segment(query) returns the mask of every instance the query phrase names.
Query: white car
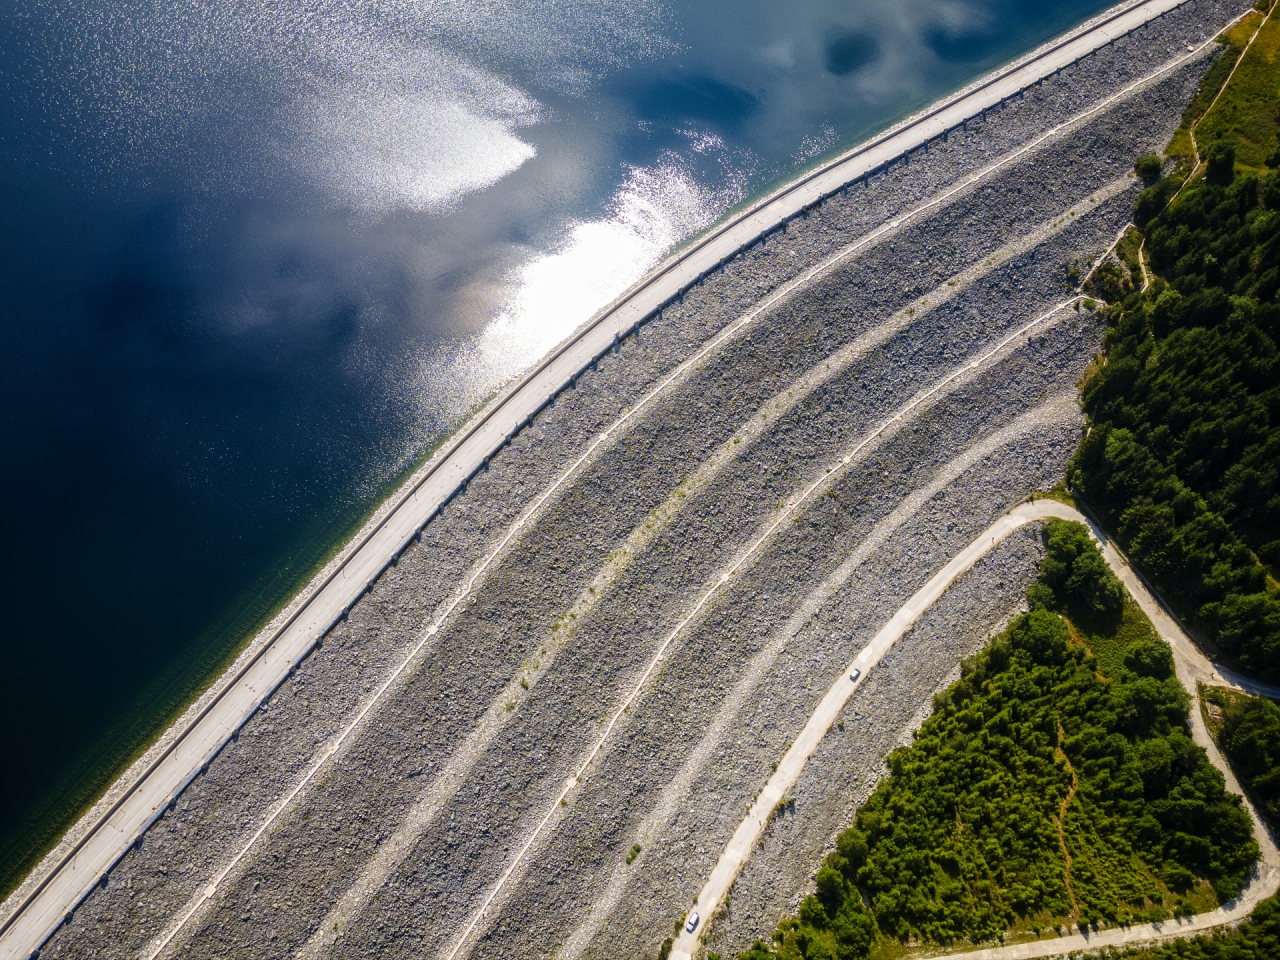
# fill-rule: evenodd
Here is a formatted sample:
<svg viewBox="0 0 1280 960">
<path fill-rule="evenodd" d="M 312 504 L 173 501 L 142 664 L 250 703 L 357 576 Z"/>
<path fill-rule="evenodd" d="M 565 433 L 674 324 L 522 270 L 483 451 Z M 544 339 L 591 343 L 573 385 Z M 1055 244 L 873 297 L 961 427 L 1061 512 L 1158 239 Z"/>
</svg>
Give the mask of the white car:
<svg viewBox="0 0 1280 960">
<path fill-rule="evenodd" d="M 700 918 L 697 912 L 694 912 L 689 916 L 685 926 L 686 931 L 690 933 L 694 932 L 698 925 Z"/>
<path fill-rule="evenodd" d="M 850 675 L 850 680 L 855 683 L 859 678 L 861 674 L 860 668 L 854 668 Z"/>
</svg>

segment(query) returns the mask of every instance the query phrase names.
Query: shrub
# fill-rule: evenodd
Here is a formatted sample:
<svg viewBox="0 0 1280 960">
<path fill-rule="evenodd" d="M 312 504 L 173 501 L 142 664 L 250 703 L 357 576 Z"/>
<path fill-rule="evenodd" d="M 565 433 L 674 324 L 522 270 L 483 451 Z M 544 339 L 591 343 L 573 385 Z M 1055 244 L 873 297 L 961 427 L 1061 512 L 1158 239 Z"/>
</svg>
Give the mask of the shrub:
<svg viewBox="0 0 1280 960">
<path fill-rule="evenodd" d="M 1208 182 L 1218 185 L 1226 185 L 1231 183 L 1234 176 L 1235 146 L 1228 140 L 1216 140 L 1205 150 L 1206 170 L 1205 178 Z"/>
<path fill-rule="evenodd" d="M 1280 170 L 1273 170 L 1259 180 L 1259 198 L 1262 204 L 1269 210 L 1280 210 Z"/>
<path fill-rule="evenodd" d="M 1144 181 L 1152 183 L 1159 179 L 1162 169 L 1162 160 L 1157 154 L 1148 154 L 1135 161 L 1134 168 L 1138 177 Z"/>
<path fill-rule="evenodd" d="M 1136 201 L 1134 221 L 1139 228 L 1144 227 L 1154 218 L 1162 212 L 1175 192 L 1181 184 L 1180 180 L 1172 175 L 1162 179 L 1143 190 Z"/>
<path fill-rule="evenodd" d="M 1053 521 L 1045 525 L 1044 532 L 1047 554 L 1041 565 L 1041 577 L 1029 593 L 1033 606 L 1055 609 L 1111 618 L 1118 616 L 1123 607 L 1124 591 L 1095 546 L 1084 524 L 1065 521 Z"/>
<path fill-rule="evenodd" d="M 1151 639 L 1137 640 L 1127 648 L 1124 657 L 1124 666 L 1137 675 L 1164 681 L 1174 676 L 1174 663 L 1171 649 L 1165 643 Z"/>
</svg>

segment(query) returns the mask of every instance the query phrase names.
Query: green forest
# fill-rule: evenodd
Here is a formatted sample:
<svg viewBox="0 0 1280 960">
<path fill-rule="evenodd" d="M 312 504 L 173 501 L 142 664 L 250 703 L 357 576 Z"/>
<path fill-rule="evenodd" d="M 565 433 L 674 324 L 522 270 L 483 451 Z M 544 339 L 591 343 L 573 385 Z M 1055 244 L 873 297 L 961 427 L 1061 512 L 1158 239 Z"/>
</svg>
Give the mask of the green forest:
<svg viewBox="0 0 1280 960">
<path fill-rule="evenodd" d="M 1221 688 L 1206 688 L 1203 693 L 1211 728 L 1215 730 L 1217 742 L 1246 790 L 1251 793 L 1261 814 L 1275 826 L 1280 828 L 1280 706 L 1269 700 Z"/>
<path fill-rule="evenodd" d="M 1000 940 L 1010 929 L 1026 936 L 1052 935 L 1067 926 L 1156 920 L 1213 906 L 1242 889 L 1258 853 L 1240 798 L 1225 793 L 1222 776 L 1184 733 L 1189 698 L 1173 675 L 1172 655 L 1123 592 L 1082 525 L 1056 521 L 1045 526 L 1046 554 L 1029 596 L 1032 611 L 1017 618 L 987 649 L 963 665 L 962 679 L 935 699 L 934 711 L 911 746 L 889 756 L 890 770 L 816 874 L 816 892 L 803 902 L 797 916 L 783 919 L 771 943 L 757 942 L 743 960 L 771 957 L 845 960 L 867 956 L 878 943 L 921 942 L 943 944 Z"/>
<path fill-rule="evenodd" d="M 1144 291 L 1136 243 L 1127 244 L 1128 276 L 1114 266 L 1100 273 L 1096 289 L 1108 300 L 1105 360 L 1083 385 L 1082 398 L 1091 426 L 1067 475 L 1074 493 L 1090 507 L 1179 613 L 1251 674 L 1267 680 L 1280 680 L 1280 599 L 1273 574 L 1280 562 L 1280 302 L 1280 176 L 1276 132 L 1280 86 L 1280 24 L 1267 22 L 1231 82 L 1197 128 L 1204 173 L 1183 184 L 1191 168 L 1186 161 L 1142 192 L 1135 215 L 1152 279 Z M 1235 60 L 1225 55 L 1214 67 L 1188 115 L 1208 108 Z M 1154 180 L 1162 166 L 1158 157 L 1139 160 L 1138 172 Z M 1232 33 L 1237 46 L 1256 28 L 1254 20 Z M 1178 136 L 1190 146 L 1186 129 Z"/>
<path fill-rule="evenodd" d="M 1221 688 L 1208 688 L 1203 692 L 1206 705 L 1212 704 L 1217 710 L 1210 709 L 1210 726 L 1237 774 L 1254 797 L 1256 803 L 1273 825 L 1280 824 L 1280 707 L 1268 700 Z M 1262 902 L 1247 921 L 1237 929 L 1175 942 L 1152 949 L 1129 951 L 1122 956 L 1145 960 L 1252 960 L 1264 957 L 1280 957 L 1280 900 L 1274 897 Z"/>
</svg>

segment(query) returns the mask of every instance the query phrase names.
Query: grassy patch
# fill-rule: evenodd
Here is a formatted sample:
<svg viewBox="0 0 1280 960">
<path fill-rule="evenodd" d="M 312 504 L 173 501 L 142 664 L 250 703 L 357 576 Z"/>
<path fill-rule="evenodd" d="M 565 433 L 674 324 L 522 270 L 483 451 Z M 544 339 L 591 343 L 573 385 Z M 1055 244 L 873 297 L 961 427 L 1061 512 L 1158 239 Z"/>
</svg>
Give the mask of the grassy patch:
<svg viewBox="0 0 1280 960">
<path fill-rule="evenodd" d="M 1130 274 L 1131 286 L 1141 288 L 1143 276 L 1140 253 L 1143 238 L 1141 232 L 1135 228 L 1131 228 L 1123 235 L 1116 248 L 1117 255 L 1126 266 Z"/>
<path fill-rule="evenodd" d="M 1253 11 L 1217 39 L 1225 48 L 1209 69 L 1196 94 L 1184 110 L 1181 124 L 1166 149 L 1166 155 L 1176 158 L 1192 158 L 1193 151 L 1189 130 L 1204 114 L 1221 90 L 1263 14 L 1258 11 Z"/>
<path fill-rule="evenodd" d="M 1148 619 L 1133 600 L 1126 594 L 1120 616 L 1113 621 L 1103 621 L 1094 616 L 1085 615 L 1078 618 L 1068 618 L 1076 638 L 1084 644 L 1097 663 L 1098 672 L 1105 677 L 1118 676 L 1124 670 L 1124 657 L 1134 644 L 1140 642 L 1162 642 Z"/>
<path fill-rule="evenodd" d="M 1235 144 L 1237 168 L 1261 171 L 1265 166 L 1265 157 L 1276 146 L 1280 103 L 1280 18 L 1273 15 L 1264 25 L 1236 70 L 1229 85 L 1196 127 L 1196 138 L 1201 147 L 1215 139 L 1227 139 Z M 1240 50 L 1257 28 L 1260 13 L 1253 13 L 1228 33 L 1226 39 L 1233 49 Z"/>
<path fill-rule="evenodd" d="M 1032 502 L 1045 499 L 1057 501 L 1078 509 L 1078 505 L 1072 493 L 1068 490 L 1065 481 L 1061 481 L 1049 490 L 1036 492 L 1028 498 Z"/>
</svg>

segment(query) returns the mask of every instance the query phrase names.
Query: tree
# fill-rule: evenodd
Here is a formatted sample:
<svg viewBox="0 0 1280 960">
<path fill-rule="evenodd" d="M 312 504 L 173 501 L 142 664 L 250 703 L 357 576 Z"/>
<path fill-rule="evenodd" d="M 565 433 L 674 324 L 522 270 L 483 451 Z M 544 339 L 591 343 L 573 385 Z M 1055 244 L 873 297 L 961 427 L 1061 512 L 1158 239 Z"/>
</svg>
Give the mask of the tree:
<svg viewBox="0 0 1280 960">
<path fill-rule="evenodd" d="M 1232 143 L 1226 140 L 1216 140 L 1205 150 L 1205 156 L 1207 167 L 1205 177 L 1208 182 L 1218 185 L 1226 185 L 1231 183 L 1234 177 L 1235 147 Z"/>
<path fill-rule="evenodd" d="M 1085 526 L 1077 522 L 1053 521 L 1045 525 L 1044 532 L 1047 554 L 1042 562 L 1040 580 L 1030 593 L 1033 605 L 1066 611 L 1076 611 L 1088 615 L 1114 618 L 1123 608 L 1124 591 L 1093 543 Z"/>
<path fill-rule="evenodd" d="M 1148 154 L 1135 161 L 1135 171 L 1139 178 L 1148 183 L 1154 183 L 1160 176 L 1162 169 L 1162 160 L 1155 154 Z"/>
</svg>

